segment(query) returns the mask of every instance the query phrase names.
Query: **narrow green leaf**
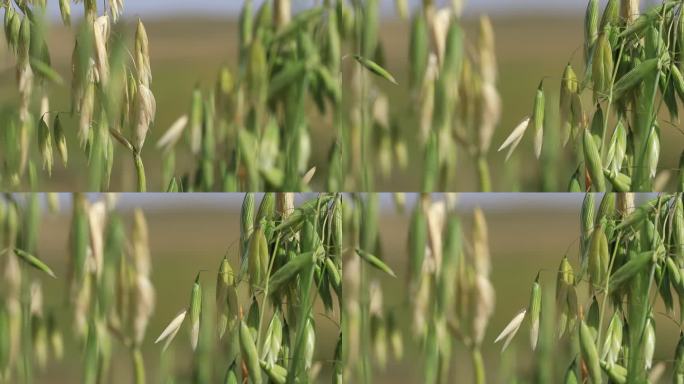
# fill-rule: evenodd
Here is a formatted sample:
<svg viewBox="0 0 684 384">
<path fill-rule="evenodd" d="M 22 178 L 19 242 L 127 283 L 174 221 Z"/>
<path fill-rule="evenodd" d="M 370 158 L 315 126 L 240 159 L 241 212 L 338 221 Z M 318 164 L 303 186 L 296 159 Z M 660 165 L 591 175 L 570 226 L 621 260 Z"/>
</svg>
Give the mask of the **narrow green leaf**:
<svg viewBox="0 0 684 384">
<path fill-rule="evenodd" d="M 25 251 L 19 249 L 15 249 L 16 255 L 20 257 L 24 261 L 33 267 L 44 272 L 53 278 L 57 278 L 53 272 L 48 265 L 36 257 L 32 255 Z"/>
<path fill-rule="evenodd" d="M 354 55 L 354 57 L 360 64 L 373 73 L 379 76 L 396 85 L 398 84 L 394 77 L 385 69 L 373 61 L 369 59 L 363 57 L 359 55 Z"/>
<path fill-rule="evenodd" d="M 361 258 L 367 262 L 372 266 L 390 275 L 391 276 L 396 278 L 396 274 L 381 260 L 375 256 L 358 248 L 357 247 L 356 252 Z"/>
</svg>

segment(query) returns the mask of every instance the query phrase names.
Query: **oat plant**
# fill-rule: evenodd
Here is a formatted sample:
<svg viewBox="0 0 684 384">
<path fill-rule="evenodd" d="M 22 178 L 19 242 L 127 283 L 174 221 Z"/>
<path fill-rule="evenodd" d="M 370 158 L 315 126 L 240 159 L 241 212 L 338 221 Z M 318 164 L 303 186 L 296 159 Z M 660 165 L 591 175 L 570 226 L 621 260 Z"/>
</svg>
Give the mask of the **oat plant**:
<svg viewBox="0 0 684 384">
<path fill-rule="evenodd" d="M 472 236 L 466 239 L 461 224 L 461 220 L 454 210 L 454 196 L 446 195 L 443 200 L 429 194 L 419 195 L 410 219 L 408 238 L 407 297 L 403 307 L 410 308 L 410 335 L 402 335 L 400 317 L 406 315 L 397 308 L 387 308 L 382 302 L 382 292 L 377 278 L 382 274 L 397 277 L 380 255 L 382 251 L 377 235 L 377 220 L 368 215 L 377 215 L 377 196 L 371 194 L 357 200 L 359 207 L 351 216 L 352 234 L 359 233 L 354 241 L 359 241 L 356 251 L 345 264 L 345 319 L 347 323 L 344 330 L 348 350 L 345 368 L 345 379 L 361 382 L 372 382 L 372 367 L 384 368 L 389 359 L 390 351 L 395 359 L 402 359 L 405 337 L 410 337 L 420 348 L 424 383 L 447 383 L 457 374 L 452 368 L 452 360 L 457 344 L 466 349 L 470 355 L 473 381 L 479 384 L 486 382 L 486 369 L 481 350 L 488 322 L 494 310 L 495 294 L 489 276 L 491 269 L 486 221 L 481 210 L 474 210 Z"/>
<path fill-rule="evenodd" d="M 529 117 L 524 118 L 503 143 L 499 150 L 507 148 L 509 157 L 528 130 L 533 131 L 535 155 L 540 158 L 543 146 L 553 144 L 549 150 L 556 156 L 559 146 L 544 139 L 544 135 L 550 135 L 559 140 L 572 161 L 574 173 L 567 185 L 569 191 L 586 191 L 645 192 L 665 189 L 671 176 L 677 177 L 676 188 L 682 190 L 682 172 L 684 153 L 677 167 L 666 167 L 661 160 L 661 141 L 672 132 L 678 139 L 682 134 L 675 131 L 679 121 L 679 106 L 684 97 L 684 85 L 682 51 L 684 44 L 684 10 L 680 1 L 665 0 L 651 4 L 642 14 L 638 0 L 609 0 L 601 11 L 598 0 L 589 0 L 585 14 L 582 70 L 578 73 L 569 62 L 560 77 L 560 122 L 552 122 L 545 115 L 545 95 L 549 90 L 549 80 L 540 82 Z"/>
<path fill-rule="evenodd" d="M 181 328 L 187 328 L 193 352 L 193 383 L 304 383 L 314 381 L 322 368 L 331 371 L 333 383 L 342 383 L 341 334 L 334 351 L 329 356 L 321 356 L 317 338 L 320 321 L 331 321 L 339 327 L 341 305 L 342 195 L 324 194 L 295 207 L 293 193 L 266 193 L 256 210 L 254 193 L 247 193 L 244 199 L 241 215 L 241 234 L 239 242 L 240 263 L 232 266 L 226 256 L 221 261 L 217 271 L 198 271 L 188 291 L 188 305 L 180 310 L 161 333 L 156 342 L 162 343 L 162 358 Z M 318 316 L 320 305 L 324 315 Z M 215 294 L 206 294 L 212 287 Z"/>
<path fill-rule="evenodd" d="M 492 27 L 487 17 L 482 19 L 476 51 L 470 56 L 465 50 L 466 40 L 461 26 L 459 1 L 442 9 L 426 0 L 412 17 L 409 53 L 409 81 L 402 85 L 387 68 L 380 33 L 379 1 L 326 0 L 293 15 L 290 0 L 265 1 L 257 10 L 251 0 L 246 0 L 240 14 L 237 70 L 222 68 L 212 89 L 197 88 L 192 95 L 189 111 L 172 124 L 157 144 L 162 153 L 162 188 L 169 191 L 244 190 L 307 190 L 314 185 L 313 177 L 328 191 L 352 190 L 373 191 L 379 182 L 399 173 L 408 173 L 410 161 L 420 165 L 419 189 L 429 191 L 447 187 L 455 182 L 457 149 L 461 149 L 471 158 L 479 176 L 478 189 L 491 190 L 487 156 L 492 136 L 499 120 L 501 105 L 496 87 L 496 65 Z M 332 141 L 325 142 L 315 135 L 321 120 L 332 126 Z M 328 150 L 327 164 L 312 157 L 313 149 L 321 145 Z M 188 166 L 175 163 L 179 151 L 190 152 L 194 161 Z M 393 94 L 408 93 L 409 108 L 393 101 Z M 414 139 L 421 144 L 414 150 L 409 150 L 407 143 Z M 407 7 L 399 2 L 400 14 L 408 19 Z"/>
<path fill-rule="evenodd" d="M 37 256 L 37 241 L 40 212 L 37 195 L 27 195 L 23 198 L 5 194 L 0 201 L 0 242 L 2 246 L 0 250 L 0 272 L 3 277 L 0 286 L 0 370 L 0 383 L 31 383 L 35 369 L 43 369 L 49 360 L 61 360 L 63 352 L 61 331 L 55 327 L 54 309 L 44 306 L 41 281 L 47 278 L 56 278 L 51 268 Z"/>
<path fill-rule="evenodd" d="M 123 9 L 123 0 L 107 0 L 99 10 L 96 0 L 72 1 L 83 5 L 84 19 L 77 24 L 71 24 L 71 0 L 59 0 L 63 24 L 72 28 L 75 42 L 71 59 L 70 83 L 54 68 L 47 39 L 51 26 L 47 17 L 47 1 L 3 0 L 0 5 L 4 12 L 4 36 L 16 66 L 16 89 L 19 105 L 1 112 L 3 127 L 0 184 L 5 189 L 37 190 L 42 179 L 51 177 L 55 167 L 66 168 L 72 164 L 71 171 L 80 171 L 78 163 L 73 162 L 77 153 L 85 163 L 88 191 L 108 190 L 118 146 L 114 141 L 118 141 L 126 151 L 136 175 L 136 190 L 145 191 L 147 184 L 141 155 L 146 136 L 154 121 L 156 110 L 155 98 L 150 89 L 152 80 L 147 33 L 141 21 L 137 22 L 134 44 L 129 44 L 125 28 L 119 18 Z M 70 86 L 70 102 L 49 99 L 50 91 Z"/>
<path fill-rule="evenodd" d="M 540 373 L 542 364 L 548 364 L 552 373 L 554 362 L 567 367 L 562 377 L 564 383 L 592 382 L 635 383 L 658 382 L 664 372 L 671 372 L 673 383 L 683 382 L 684 337 L 678 334 L 680 340 L 671 358 L 664 361 L 654 359 L 655 346 L 657 342 L 655 328 L 664 322 L 675 322 L 681 329 L 683 301 L 682 273 L 684 230 L 684 207 L 681 193 L 660 195 L 635 206 L 634 195 L 627 193 L 590 194 L 586 195 L 580 215 L 581 229 L 579 239 L 580 244 L 578 258 L 563 255 L 556 275 L 541 272 L 532 284 L 529 304 L 516 315 L 500 334 L 496 341 L 504 340 L 504 350 L 521 326 L 529 327 L 531 349 L 539 349 L 553 344 L 556 339 L 569 344 L 570 351 L 559 351 L 549 348 L 535 354 L 540 358 L 534 363 Z M 544 292 L 553 292 L 555 284 L 555 300 L 543 300 Z M 557 382 L 562 378 L 547 372 L 548 378 Z M 601 201 L 597 208 L 595 201 L 599 196 Z M 662 305 L 666 313 L 657 309 Z"/>
<path fill-rule="evenodd" d="M 108 381 L 111 376 L 111 361 L 120 347 L 130 355 L 132 377 L 129 382 L 139 384 L 146 383 L 145 366 L 141 350 L 148 322 L 154 309 L 155 296 L 150 277 L 150 255 L 146 222 L 142 210 L 135 211 L 131 236 L 127 238 L 122 219 L 114 210 L 114 197 L 89 202 L 84 195 L 73 195 L 73 210 L 69 239 L 69 264 L 66 275 L 58 278 L 65 283 L 66 301 L 70 312 L 68 316 L 69 327 L 63 317 L 65 311 L 58 309 L 57 304 L 43 299 L 40 275 L 34 274 L 34 270 L 47 277 L 57 278 L 52 269 L 37 256 L 38 227 L 41 219 L 40 195 L 32 193 L 21 195 L 8 195 L 3 199 L 1 212 L 3 249 L 1 255 L 3 279 L 0 313 L 0 383 L 29 383 L 46 369 L 48 363 L 59 363 L 75 346 L 80 364 L 80 383 L 99 383 Z M 59 200 L 50 194 L 46 202 L 52 213 L 57 211 Z"/>
</svg>

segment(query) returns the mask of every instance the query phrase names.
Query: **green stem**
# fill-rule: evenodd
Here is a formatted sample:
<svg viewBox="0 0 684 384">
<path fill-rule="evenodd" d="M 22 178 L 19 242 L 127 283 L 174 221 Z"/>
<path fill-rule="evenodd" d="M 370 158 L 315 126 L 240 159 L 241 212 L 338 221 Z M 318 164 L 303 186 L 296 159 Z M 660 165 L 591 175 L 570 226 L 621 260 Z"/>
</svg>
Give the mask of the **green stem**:
<svg viewBox="0 0 684 384">
<path fill-rule="evenodd" d="M 606 160 L 605 155 L 607 154 L 606 145 L 606 133 L 608 126 L 608 121 L 610 116 L 610 112 L 611 106 L 613 102 L 613 88 L 619 71 L 625 44 L 623 42 L 620 47 L 617 59 L 617 65 L 614 66 L 614 71 L 612 75 L 607 104 L 606 111 L 604 115 L 604 119 L 602 133 L 600 152 L 600 156 L 602 160 L 602 162 Z"/>
<path fill-rule="evenodd" d="M 262 352 L 262 347 L 261 343 L 262 329 L 264 317 L 264 314 L 268 300 L 269 290 L 269 286 L 270 278 L 274 263 L 276 255 L 278 251 L 280 239 L 280 232 L 276 239 L 275 245 L 271 259 L 269 265 L 267 274 L 268 278 L 266 280 L 264 291 L 264 296 L 262 304 L 262 309 L 259 316 L 259 323 L 257 331 L 257 337 L 256 344 L 259 351 L 260 357 Z"/>
<path fill-rule="evenodd" d="M 610 287 L 610 283 L 611 273 L 615 261 L 621 238 L 621 232 L 617 236 L 614 249 L 608 266 L 606 280 L 604 290 L 604 294 L 600 309 L 599 320 L 598 335 L 597 339 L 598 347 L 602 347 L 601 339 L 603 326 L 603 322 L 605 315 L 606 302 L 610 299 L 609 291 Z"/>
<path fill-rule="evenodd" d="M 146 192 L 146 180 L 144 167 L 142 159 L 139 152 L 134 152 L 134 161 L 136 170 L 137 180 L 137 188 L 138 192 Z"/>
<path fill-rule="evenodd" d="M 145 384 L 145 372 L 143 356 L 138 346 L 132 349 L 132 357 L 134 376 L 134 384 Z"/>
<path fill-rule="evenodd" d="M 477 160 L 477 167 L 479 183 L 479 187 L 481 192 L 491 192 L 491 178 L 488 163 L 485 155 L 480 155 Z"/>
<path fill-rule="evenodd" d="M 486 384 L 485 375 L 485 370 L 483 358 L 479 347 L 473 347 L 471 350 L 471 354 L 474 372 L 474 384 Z"/>
</svg>

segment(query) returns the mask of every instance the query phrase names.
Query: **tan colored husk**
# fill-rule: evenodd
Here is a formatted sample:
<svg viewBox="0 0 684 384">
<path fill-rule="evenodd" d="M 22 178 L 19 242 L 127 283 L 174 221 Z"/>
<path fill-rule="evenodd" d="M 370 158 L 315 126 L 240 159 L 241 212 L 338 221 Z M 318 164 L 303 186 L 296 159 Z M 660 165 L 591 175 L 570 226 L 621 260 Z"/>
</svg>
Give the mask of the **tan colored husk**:
<svg viewBox="0 0 684 384">
<path fill-rule="evenodd" d="M 93 263 L 98 281 L 101 276 L 103 270 L 104 258 L 104 232 L 106 224 L 106 206 L 104 201 L 99 201 L 88 206 L 88 218 L 90 233 L 90 247 L 92 250 Z"/>
<path fill-rule="evenodd" d="M 149 87 L 151 83 L 152 79 L 149 51 L 149 42 L 145 27 L 140 19 L 139 19 L 137 24 L 135 46 L 135 62 L 138 73 L 137 72 L 137 77 L 140 82 Z"/>
<path fill-rule="evenodd" d="M 155 302 L 155 294 L 153 286 L 148 277 L 138 274 L 134 283 L 134 304 L 132 316 L 133 336 L 136 345 L 140 345 L 142 343 L 149 320 L 154 310 Z"/>
<path fill-rule="evenodd" d="M 109 17 L 105 15 L 97 18 L 93 24 L 93 32 L 95 51 L 95 59 L 100 81 L 104 86 L 108 83 L 109 73 L 109 66 L 107 49 L 106 45 L 110 32 Z"/>
<path fill-rule="evenodd" d="M 444 59 L 445 50 L 447 33 L 451 18 L 451 12 L 447 7 L 436 11 L 432 17 L 428 19 L 430 28 L 432 49 L 436 56 L 440 65 L 440 67 Z"/>
<path fill-rule="evenodd" d="M 459 18 L 461 17 L 465 1 L 466 0 L 451 0 L 452 10 L 453 12 L 455 17 Z"/>
<path fill-rule="evenodd" d="M 478 132 L 478 142 L 479 150 L 481 154 L 488 152 L 495 129 L 500 120 L 502 107 L 501 106 L 501 98 L 495 84 L 487 82 L 482 84 L 481 93 L 481 107 L 479 120 L 480 124 Z"/>
<path fill-rule="evenodd" d="M 422 142 L 423 144 L 427 142 L 432 128 L 434 105 L 434 85 L 439 73 L 438 57 L 434 54 L 430 54 L 428 61 L 428 63 L 421 90 L 420 109 L 420 127 Z"/>
<path fill-rule="evenodd" d="M 47 95 L 43 89 L 43 91 L 41 96 L 40 107 L 40 116 L 44 119 L 45 119 L 47 125 L 48 120 L 46 115 L 49 113 L 50 109 L 50 104 L 49 99 Z"/>
<path fill-rule="evenodd" d="M 434 269 L 430 271 L 438 274 L 442 263 L 442 238 L 443 230 L 446 218 L 447 209 L 445 201 L 438 201 L 430 204 L 426 213 L 429 239 L 429 245 L 430 250 L 429 254 L 432 258 Z"/>
<path fill-rule="evenodd" d="M 294 193 L 276 193 L 276 211 L 278 215 L 281 219 L 286 219 L 294 210 Z"/>
<path fill-rule="evenodd" d="M 73 326 L 75 332 L 81 340 L 86 337 L 88 329 L 88 313 L 91 302 L 91 276 L 88 272 L 80 285 L 80 286 L 72 285 L 72 303 L 74 311 Z"/>
<path fill-rule="evenodd" d="M 478 39 L 479 47 L 480 70 L 483 82 L 492 84 L 496 83 L 497 75 L 497 67 L 496 63 L 494 33 L 491 21 L 487 16 L 481 16 L 480 18 L 479 41 Z"/>
<path fill-rule="evenodd" d="M 154 96 L 150 89 L 142 82 L 138 84 L 135 105 L 134 142 L 137 152 L 141 150 L 151 125 L 154 120 L 156 112 L 156 101 Z"/>
<path fill-rule="evenodd" d="M 19 116 L 21 121 L 26 121 L 30 116 L 29 109 L 31 96 L 33 88 L 34 72 L 33 74 L 30 64 L 18 69 L 17 75 L 18 83 L 18 89 L 20 96 Z"/>
<path fill-rule="evenodd" d="M 164 152 L 168 152 L 172 150 L 175 146 L 178 141 L 182 136 L 183 132 L 187 126 L 188 120 L 188 115 L 183 115 L 175 121 L 158 141 L 156 145 L 158 149 L 160 149 Z"/>
<path fill-rule="evenodd" d="M 135 271 L 134 290 L 133 298 L 134 302 L 132 317 L 134 340 L 138 346 L 142 343 L 148 323 L 154 309 L 155 303 L 155 294 L 153 286 L 149 278 L 150 274 L 150 262 L 149 239 L 147 224 L 143 213 L 140 209 L 136 209 L 134 216 L 134 223 L 132 236 L 133 258 Z"/>
<path fill-rule="evenodd" d="M 618 193 L 616 203 L 617 211 L 622 215 L 620 216 L 625 217 L 629 215 L 635 210 L 635 206 L 634 195 L 633 193 Z"/>
<path fill-rule="evenodd" d="M 621 11 L 622 15 L 621 16 L 624 21 L 628 24 L 633 23 L 638 18 L 640 14 L 639 6 L 640 0 L 622 0 Z"/>
<path fill-rule="evenodd" d="M 361 268 L 361 258 L 357 257 L 349 257 L 344 261 L 343 276 L 343 283 L 345 298 L 344 302 L 346 318 L 348 323 L 348 328 L 350 331 L 346 338 L 347 358 L 346 365 L 351 367 L 355 366 L 359 357 L 360 337 L 359 331 L 360 327 L 360 304 L 358 301 L 360 284 Z"/>
<path fill-rule="evenodd" d="M 430 296 L 430 280 L 424 271 L 416 291 L 412 296 L 413 314 L 413 318 L 412 327 L 413 333 L 418 339 L 422 339 L 424 337 L 427 330 L 427 315 L 429 314 Z M 426 271 L 429 267 L 427 262 L 423 264 L 423 270 Z M 430 260 L 432 259 L 429 255 L 429 249 L 426 253 L 426 259 Z"/>
<path fill-rule="evenodd" d="M 375 99 L 372 105 L 372 111 L 373 119 L 382 129 L 387 130 L 389 129 L 389 119 L 390 111 L 389 100 L 384 94 L 380 94 Z"/>
<path fill-rule="evenodd" d="M 291 19 L 291 0 L 274 0 L 274 21 L 276 28 L 280 29 L 289 23 Z"/>
<path fill-rule="evenodd" d="M 109 5 L 110 13 L 114 22 L 116 22 L 119 18 L 123 11 L 123 4 L 124 0 L 109 0 Z"/>
<path fill-rule="evenodd" d="M 370 283 L 369 292 L 369 314 L 382 317 L 384 312 L 383 299 L 383 295 L 379 280 L 375 280 Z"/>
<path fill-rule="evenodd" d="M 88 70 L 87 80 L 83 94 L 79 102 L 79 108 L 78 110 L 80 114 L 79 123 L 79 137 L 81 145 L 84 146 L 88 139 L 94 111 L 95 95 L 95 88 L 93 83 L 95 78 L 95 72 L 94 63 L 91 64 Z"/>
<path fill-rule="evenodd" d="M 491 268 L 489 248 L 488 245 L 488 233 L 486 221 L 482 211 L 479 207 L 474 209 L 473 218 L 474 219 L 473 226 L 473 251 L 476 273 L 479 275 L 489 276 Z"/>
<path fill-rule="evenodd" d="M 148 228 L 144 214 L 141 209 L 136 209 L 134 215 L 134 221 L 132 233 L 132 254 L 136 273 L 146 276 L 150 276 L 150 262 L 149 237 Z"/>
</svg>

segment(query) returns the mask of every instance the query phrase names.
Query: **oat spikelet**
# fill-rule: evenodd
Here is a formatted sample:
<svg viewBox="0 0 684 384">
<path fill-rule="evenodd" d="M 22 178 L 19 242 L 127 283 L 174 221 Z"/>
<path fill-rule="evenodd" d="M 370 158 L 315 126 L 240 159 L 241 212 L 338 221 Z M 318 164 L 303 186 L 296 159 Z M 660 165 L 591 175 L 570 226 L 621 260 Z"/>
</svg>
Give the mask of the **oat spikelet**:
<svg viewBox="0 0 684 384">
<path fill-rule="evenodd" d="M 621 17 L 626 24 L 630 24 L 634 22 L 640 16 L 639 6 L 640 0 L 622 0 L 621 9 L 621 13 L 622 13 Z"/>
<path fill-rule="evenodd" d="M 88 218 L 90 233 L 90 246 L 92 250 L 92 254 L 94 269 L 97 278 L 99 279 L 103 270 L 104 258 L 104 232 L 106 224 L 106 207 L 104 201 L 99 201 L 88 206 Z"/>
<path fill-rule="evenodd" d="M 439 74 L 439 68 L 438 59 L 435 54 L 430 54 L 425 75 L 423 78 L 423 82 L 421 90 L 420 109 L 420 125 L 421 137 L 423 140 L 423 144 L 427 142 L 432 130 L 432 126 L 434 107 L 434 90 L 435 82 Z"/>
<path fill-rule="evenodd" d="M 486 154 L 491 144 L 491 139 L 500 120 L 501 114 L 501 99 L 496 86 L 497 69 L 495 53 L 494 35 L 490 20 L 486 17 L 480 18 L 480 33 L 478 43 L 480 66 L 480 74 L 482 82 L 480 93 L 479 119 L 478 140 L 478 148 L 481 155 Z"/>
<path fill-rule="evenodd" d="M 145 84 L 141 82 L 138 86 L 135 103 L 134 144 L 138 152 L 140 152 L 144 144 L 148 132 L 154 120 L 156 113 L 156 101 L 154 96 L 150 89 Z"/>
<path fill-rule="evenodd" d="M 138 274 L 134 284 L 134 306 L 132 316 L 133 324 L 133 337 L 136 345 L 140 345 L 142 343 L 148 323 L 154 309 L 155 301 L 155 294 L 153 286 L 148 277 Z"/>
<path fill-rule="evenodd" d="M 188 115 L 183 115 L 175 121 L 158 141 L 156 146 L 164 152 L 168 152 L 172 150 L 178 141 L 181 137 L 183 132 L 187 126 L 188 120 Z"/>
<path fill-rule="evenodd" d="M 526 311 L 527 310 L 523 309 L 510 321 L 504 329 L 495 340 L 495 343 L 505 339 L 502 349 L 502 353 L 506 349 L 519 329 L 525 317 Z"/>
<path fill-rule="evenodd" d="M 162 332 L 159 337 L 155 340 L 155 344 L 156 344 L 163 340 L 167 340 L 164 345 L 162 351 L 166 350 L 179 331 L 184 321 L 187 314 L 187 309 L 184 309 L 172 320 Z"/>
<path fill-rule="evenodd" d="M 440 64 L 443 63 L 446 46 L 447 31 L 448 31 L 451 20 L 451 11 L 447 8 L 443 8 L 434 13 L 433 17 L 430 20 L 430 27 L 432 40 L 433 50 L 437 57 Z"/>
<path fill-rule="evenodd" d="M 442 237 L 446 216 L 447 209 L 445 201 L 441 201 L 437 202 L 433 202 L 429 207 L 427 213 L 427 220 L 430 252 L 431 253 L 435 268 L 434 272 L 439 274 L 439 270 L 442 264 Z"/>
<path fill-rule="evenodd" d="M 383 298 L 382 289 L 379 281 L 375 280 L 370 283 L 369 294 L 369 314 L 383 317 Z"/>
<path fill-rule="evenodd" d="M 291 18 L 291 0 L 274 0 L 274 22 L 275 26 L 279 29 L 285 26 L 290 22 Z"/>
<path fill-rule="evenodd" d="M 478 206 L 474 211 L 473 234 L 473 257 L 475 277 L 474 292 L 473 339 L 478 346 L 482 342 L 489 319 L 494 311 L 495 299 L 495 291 L 489 279 L 491 267 L 488 243 L 488 232 L 484 214 Z"/>
<path fill-rule="evenodd" d="M 110 32 L 109 17 L 105 15 L 106 16 L 101 16 L 96 19 L 93 24 L 93 33 L 95 49 L 95 59 L 100 81 L 105 87 L 108 82 L 109 74 L 109 69 L 108 54 L 106 45 Z"/>
<path fill-rule="evenodd" d="M 136 273 L 146 276 L 150 276 L 150 262 L 149 239 L 148 228 L 144 214 L 141 209 L 136 209 L 134 215 L 134 221 L 132 233 L 133 257 Z"/>
<path fill-rule="evenodd" d="M 484 82 L 489 83 L 495 83 L 497 76 L 497 67 L 495 53 L 494 31 L 490 20 L 487 16 L 483 16 L 480 18 L 479 31 L 479 38 L 478 42 L 479 46 L 480 71 Z"/>
<path fill-rule="evenodd" d="M 284 220 L 294 211 L 294 193 L 276 193 L 276 211 L 279 217 Z"/>
<path fill-rule="evenodd" d="M 132 316 L 134 341 L 138 345 L 142 343 L 148 323 L 154 309 L 155 303 L 155 294 L 153 286 L 149 278 L 150 272 L 150 256 L 147 223 L 141 210 L 137 209 L 134 215 L 134 222 L 132 238 L 133 246 L 133 256 L 135 276 L 134 287 L 134 304 Z"/>
<path fill-rule="evenodd" d="M 477 345 L 481 344 L 484 337 L 487 325 L 490 318 L 494 311 L 495 303 L 495 292 L 493 287 L 488 278 L 482 275 L 477 275 L 475 283 L 475 310 L 473 318 L 473 334 L 472 336 Z"/>
<path fill-rule="evenodd" d="M 489 276 L 491 268 L 490 260 L 490 256 L 488 244 L 488 232 L 486 220 L 482 211 L 479 207 L 474 210 L 473 235 L 473 250 L 475 265 L 475 270 L 478 275 Z"/>
<path fill-rule="evenodd" d="M 142 21 L 139 18 L 137 26 L 135 41 L 135 64 L 137 71 L 137 77 L 139 82 L 149 87 L 152 81 L 152 77 L 149 52 L 149 43 L 147 33 Z"/>
<path fill-rule="evenodd" d="M 95 87 L 94 83 L 96 78 L 96 70 L 94 67 L 94 62 L 91 61 L 86 77 L 86 84 L 85 84 L 82 97 L 78 101 L 79 105 L 78 110 L 80 114 L 79 121 L 79 131 L 78 135 L 80 140 L 81 146 L 85 147 L 85 146 L 89 139 L 91 124 L 93 117 L 95 105 Z"/>
<path fill-rule="evenodd" d="M 124 0 L 109 0 L 109 8 L 112 19 L 115 23 L 118 20 L 122 13 L 123 12 Z"/>
</svg>

